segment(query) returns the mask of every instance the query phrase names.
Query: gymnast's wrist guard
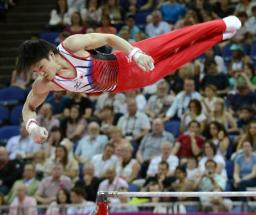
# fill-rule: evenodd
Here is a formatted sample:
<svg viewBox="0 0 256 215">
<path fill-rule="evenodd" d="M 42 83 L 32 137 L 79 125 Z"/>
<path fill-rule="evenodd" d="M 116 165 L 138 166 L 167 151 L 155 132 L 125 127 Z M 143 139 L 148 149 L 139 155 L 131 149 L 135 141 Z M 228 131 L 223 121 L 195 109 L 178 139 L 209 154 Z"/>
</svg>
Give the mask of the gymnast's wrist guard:
<svg viewBox="0 0 256 215">
<path fill-rule="evenodd" d="M 143 54 L 142 50 L 136 47 L 134 48 L 133 48 L 131 52 L 130 52 L 128 56 L 129 62 L 133 61 L 132 60 L 136 61 L 139 57 L 142 53 Z"/>
<path fill-rule="evenodd" d="M 29 134 L 31 134 L 31 132 L 34 128 L 38 127 L 37 121 L 34 119 L 32 118 L 28 120 L 26 124 L 26 129 Z"/>
</svg>

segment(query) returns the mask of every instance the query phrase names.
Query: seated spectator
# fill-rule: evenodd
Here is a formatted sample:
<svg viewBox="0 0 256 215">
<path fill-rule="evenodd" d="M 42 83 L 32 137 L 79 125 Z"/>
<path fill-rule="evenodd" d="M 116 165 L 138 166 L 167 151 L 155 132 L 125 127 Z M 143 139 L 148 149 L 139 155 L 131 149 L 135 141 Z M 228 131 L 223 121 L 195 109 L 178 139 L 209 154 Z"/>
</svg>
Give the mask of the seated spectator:
<svg viewBox="0 0 256 215">
<path fill-rule="evenodd" d="M 65 214 L 67 213 L 67 204 L 69 204 L 71 203 L 70 198 L 70 192 L 67 190 L 63 188 L 59 190 L 56 196 L 56 201 L 52 202 L 49 206 L 46 212 L 46 215 Z"/>
<path fill-rule="evenodd" d="M 174 172 L 176 168 L 179 164 L 179 159 L 175 155 L 171 154 L 173 144 L 169 142 L 163 142 L 161 145 L 161 154 L 153 158 L 150 162 L 147 172 L 147 177 L 153 176 L 157 174 L 157 170 L 158 166 L 161 161 L 165 161 L 168 163 L 169 167 L 168 175 L 170 176 L 174 175 Z"/>
<path fill-rule="evenodd" d="M 128 100 L 135 99 L 137 104 L 137 108 L 139 112 L 144 112 L 145 108 L 145 107 L 147 103 L 146 97 L 142 94 L 140 90 L 131 90 L 126 92 L 126 99 Z"/>
<path fill-rule="evenodd" d="M 196 99 L 191 99 L 188 106 L 188 111 L 184 114 L 181 120 L 181 123 L 180 130 L 184 132 L 185 131 L 187 131 L 189 123 L 193 120 L 195 120 L 200 123 L 200 127 L 201 131 L 203 131 L 205 127 L 207 118 L 205 114 L 204 114 L 202 109 L 202 105 L 200 101 Z"/>
<path fill-rule="evenodd" d="M 248 106 L 242 106 L 239 111 L 238 114 L 237 124 L 239 129 L 240 129 L 240 133 L 242 133 L 246 132 L 247 129 L 251 121 L 256 120 L 255 116 L 255 112 L 254 108 L 252 108 Z"/>
<path fill-rule="evenodd" d="M 86 123 L 85 119 L 81 118 L 80 114 L 79 113 L 79 106 L 77 105 L 75 105 L 71 107 L 70 112 L 70 116 L 64 120 L 63 121 L 61 125 L 61 127 L 63 130 L 64 135 L 68 138 L 73 141 L 76 141 L 80 139 L 84 133 L 85 131 L 85 127 Z"/>
<path fill-rule="evenodd" d="M 214 105 L 217 99 L 217 95 L 216 92 L 217 90 L 215 86 L 213 85 L 206 85 L 204 91 L 205 95 L 202 99 L 202 103 L 204 111 L 204 112 L 207 116 L 211 114 L 214 110 Z"/>
<path fill-rule="evenodd" d="M 69 8 L 73 8 L 77 10 L 78 10 L 83 7 L 85 7 L 85 3 L 84 0 L 67 0 L 68 9 Z"/>
<path fill-rule="evenodd" d="M 238 131 L 236 122 L 234 118 L 231 113 L 226 110 L 224 101 L 222 98 L 218 98 L 215 102 L 214 105 L 214 109 L 209 118 L 210 122 L 212 121 L 216 121 L 223 125 L 227 132 L 236 132 Z"/>
<path fill-rule="evenodd" d="M 137 159 L 142 166 L 141 167 L 141 171 L 140 175 L 141 177 L 145 177 L 151 159 L 155 157 L 160 155 L 161 151 L 161 147 L 162 143 L 167 142 L 175 143 L 174 142 L 175 140 L 173 135 L 171 133 L 164 130 L 164 126 L 163 121 L 159 118 L 158 118 L 153 121 L 152 126 L 152 130 L 149 134 L 145 135 L 141 142 L 138 150 L 136 156 Z"/>
<path fill-rule="evenodd" d="M 160 117 L 164 117 L 164 115 L 167 110 L 171 105 L 175 98 L 170 92 L 169 94 L 169 87 L 170 89 L 168 82 L 164 80 L 162 80 L 157 83 L 157 92 L 149 97 L 146 108 L 146 113 L 152 118 Z"/>
<path fill-rule="evenodd" d="M 165 0 L 163 3 L 158 6 L 163 16 L 163 20 L 169 23 L 174 24 L 176 23 L 179 18 L 184 16 L 186 12 L 185 7 L 185 5 L 180 3 L 176 0 Z"/>
<path fill-rule="evenodd" d="M 108 168 L 113 167 L 117 167 L 118 165 L 118 158 L 114 155 L 115 147 L 113 144 L 109 143 L 107 144 L 106 144 L 104 148 L 103 153 L 99 154 L 93 156 L 90 162 L 93 164 L 95 170 L 94 175 L 95 176 L 99 178 L 105 178 L 105 173 Z"/>
<path fill-rule="evenodd" d="M 72 186 L 72 183 L 70 178 L 66 176 L 63 175 L 63 168 L 62 164 L 57 163 L 52 167 L 51 176 L 47 177 L 42 180 L 36 193 L 35 196 L 36 199 L 39 204 L 49 204 L 54 201 L 56 200 L 56 196 L 58 192 L 61 188 L 66 188 L 64 189 L 70 190 Z"/>
<path fill-rule="evenodd" d="M 93 111 L 93 104 L 90 98 L 80 93 L 72 93 L 71 95 L 71 99 L 66 106 L 66 107 L 70 108 L 74 105 L 78 105 L 79 106 L 79 110 L 80 116 L 84 117 L 86 119 L 90 119 L 92 117 Z"/>
<path fill-rule="evenodd" d="M 146 114 L 139 112 L 137 108 L 137 104 L 135 100 L 131 99 L 130 101 L 129 99 L 127 103 L 128 107 L 128 113 L 121 117 L 118 121 L 117 127 L 121 129 L 124 136 L 127 138 L 136 142 L 143 138 L 150 128 L 150 124 L 149 119 Z"/>
<path fill-rule="evenodd" d="M 192 79 L 186 79 L 184 82 L 184 90 L 183 90 L 177 94 L 172 104 L 168 110 L 167 109 L 165 121 L 166 119 L 166 121 L 176 116 L 179 118 L 182 118 L 183 114 L 188 110 L 188 107 L 190 100 L 195 99 L 201 100 L 201 96 L 200 93 L 196 92 L 195 89 L 195 81 Z"/>
<path fill-rule="evenodd" d="M 22 214 L 31 215 L 37 215 L 37 203 L 35 198 L 30 196 L 26 196 L 28 195 L 26 194 L 27 190 L 26 186 L 23 184 L 21 184 L 16 187 L 16 194 L 15 198 L 10 205 L 10 208 L 9 215 L 18 215 Z"/>
<path fill-rule="evenodd" d="M 116 191 L 122 187 L 124 187 L 128 188 L 128 184 L 126 180 L 121 177 L 117 176 L 116 173 L 116 169 L 114 168 L 111 168 L 107 169 L 105 174 L 107 178 L 100 183 L 98 191 Z"/>
<path fill-rule="evenodd" d="M 97 33 L 101 33 L 116 34 L 117 33 L 117 29 L 113 26 L 111 25 L 111 21 L 109 15 L 103 15 L 101 24 L 97 29 L 96 27 L 96 31 Z"/>
<path fill-rule="evenodd" d="M 11 80 L 11 86 L 15 86 L 19 87 L 23 89 L 26 89 L 30 83 L 32 78 L 31 72 L 27 72 L 23 71 L 13 70 Z"/>
<path fill-rule="evenodd" d="M 81 15 L 78 11 L 74 11 L 71 16 L 71 24 L 67 26 L 64 30 L 64 31 L 69 33 L 70 35 L 77 34 L 85 34 L 86 32 L 86 28 L 83 23 L 83 21 L 81 17 Z"/>
<path fill-rule="evenodd" d="M 113 107 L 109 106 L 105 106 L 98 114 L 98 117 L 100 121 L 101 126 L 101 132 L 104 134 L 109 136 L 111 130 L 115 123 L 116 125 L 118 116 L 114 113 Z"/>
<path fill-rule="evenodd" d="M 53 115 L 52 108 L 51 104 L 47 103 L 44 103 L 41 107 L 37 116 L 37 122 L 38 122 L 40 126 L 44 127 L 48 130 L 50 130 L 54 127 L 59 127 L 60 125 L 60 123 L 58 119 L 54 116 Z"/>
<path fill-rule="evenodd" d="M 242 149 L 243 153 L 239 154 L 235 159 L 234 164 L 234 171 L 233 175 L 234 181 L 234 187 L 239 191 L 246 191 L 247 187 L 255 187 L 256 185 L 256 154 L 254 153 L 253 152 L 252 143 L 246 140 L 242 142 Z"/>
<path fill-rule="evenodd" d="M 245 13 L 249 16 L 253 15 L 250 13 L 252 13 L 252 9 L 255 5 L 256 7 L 256 2 L 252 1 L 240 1 L 236 6 L 235 10 L 236 14 L 238 12 L 247 12 Z"/>
<path fill-rule="evenodd" d="M 77 159 L 80 163 L 85 163 L 90 160 L 95 155 L 103 152 L 103 150 L 108 141 L 107 136 L 103 135 L 100 135 L 100 128 L 97 122 L 91 122 L 88 126 L 88 134 L 86 135 L 78 142 L 77 147 L 75 151 L 75 155 Z"/>
<path fill-rule="evenodd" d="M 5 147 L 1 146 L 0 147 L 0 196 L 2 195 L 6 195 L 9 191 L 13 185 L 15 181 L 19 179 L 20 177 L 20 167 L 18 163 L 13 160 L 9 160 L 8 155 L 8 153 Z"/>
<path fill-rule="evenodd" d="M 160 189 L 164 191 L 164 190 L 168 190 L 170 186 L 174 181 L 175 180 L 174 177 L 169 175 L 169 165 L 167 161 L 161 161 L 158 165 L 158 169 L 156 174 L 153 176 L 147 177 L 145 182 L 143 186 L 143 187 L 147 187 L 149 183 L 150 184 L 156 182 L 160 185 Z"/>
<path fill-rule="evenodd" d="M 195 183 L 195 182 L 201 174 L 201 171 L 198 164 L 198 160 L 195 157 L 191 157 L 187 159 L 186 170 L 187 179 L 190 181 L 192 182 L 190 183 Z"/>
<path fill-rule="evenodd" d="M 29 196 L 34 196 L 34 195 L 37 190 L 39 186 L 39 182 L 35 177 L 35 167 L 31 164 L 26 164 L 24 167 L 23 174 L 23 178 L 19 180 L 15 181 L 9 193 L 8 194 L 5 198 L 6 203 L 11 204 L 13 201 L 15 197 L 15 193 L 17 189 L 17 187 L 21 185 L 25 185 L 26 187 L 26 194 Z"/>
<path fill-rule="evenodd" d="M 90 0 L 86 1 L 86 7 L 81 9 L 81 14 L 83 21 L 87 23 L 88 25 L 93 27 L 99 25 L 102 19 L 102 8 L 100 2 L 97 0 Z"/>
<path fill-rule="evenodd" d="M 57 146 L 55 151 L 55 155 L 54 157 L 47 160 L 45 165 L 46 173 L 49 173 L 46 175 L 50 175 L 50 174 L 51 169 L 56 165 L 54 164 L 58 163 L 62 164 L 63 168 L 63 175 L 64 175 L 68 177 L 72 180 L 74 181 L 76 178 L 77 180 L 79 168 L 78 163 L 74 158 L 70 158 L 68 155 L 68 152 L 66 147 L 62 145 L 58 145 L 60 146 Z"/>
<path fill-rule="evenodd" d="M 162 16 L 160 11 L 155 11 L 150 15 L 152 16 L 151 20 L 152 18 L 151 22 L 146 25 L 145 32 L 149 37 L 153 37 L 159 35 L 169 32 L 171 29 L 170 25 L 165 21 L 162 20 Z"/>
<path fill-rule="evenodd" d="M 44 177 L 45 171 L 46 155 L 46 154 L 44 150 L 39 150 L 41 151 L 36 152 L 33 157 L 32 163 L 35 167 L 36 177 L 39 181 L 40 180 Z"/>
<path fill-rule="evenodd" d="M 86 198 L 88 201 L 92 201 L 94 202 L 96 201 L 97 193 L 99 187 L 100 181 L 100 179 L 96 177 L 95 176 L 94 171 L 95 173 L 94 165 L 90 163 L 86 163 L 83 168 L 83 174 L 82 178 L 75 182 L 75 187 L 79 187 L 85 190 L 86 192 Z"/>
<path fill-rule="evenodd" d="M 252 144 L 253 150 L 254 151 L 256 151 L 256 120 L 254 120 L 250 122 L 244 134 L 243 132 L 238 138 L 237 150 L 238 152 L 241 148 L 242 150 L 242 144 L 244 141 L 248 141 Z"/>
<path fill-rule="evenodd" d="M 206 139 L 210 141 L 216 146 L 217 150 L 217 152 L 216 153 L 220 155 L 224 158 L 229 158 L 230 154 L 229 148 L 232 147 L 232 146 L 227 133 L 223 125 L 220 123 L 216 121 L 211 121 L 207 126 L 205 134 Z"/>
<path fill-rule="evenodd" d="M 67 0 L 57 0 L 56 3 L 57 1 L 56 9 L 54 9 L 52 10 L 50 15 L 49 26 L 51 30 L 62 30 L 65 25 L 69 25 L 71 21 L 70 18 L 70 14 L 68 10 Z"/>
<path fill-rule="evenodd" d="M 248 18 L 245 24 L 247 28 L 249 33 L 254 36 L 256 35 L 256 31 L 254 27 L 255 23 L 256 13 L 256 5 L 255 5 L 251 8 L 251 13 L 253 14 L 249 17 Z"/>
<path fill-rule="evenodd" d="M 247 81 L 248 85 L 253 85 L 251 86 L 249 87 L 254 90 L 256 85 L 256 76 L 255 72 L 256 72 L 252 63 L 250 62 L 248 62 L 243 65 L 243 69 L 240 75 Z"/>
<path fill-rule="evenodd" d="M 127 142 L 127 140 L 123 138 L 122 131 L 117 127 L 113 126 L 110 131 L 109 133 L 110 137 L 110 139 L 109 143 L 113 144 L 115 147 L 115 153 L 118 157 L 120 155 L 117 153 L 117 149 L 120 149 L 120 147 L 118 147 Z"/>
<path fill-rule="evenodd" d="M 195 11 L 191 9 L 187 9 L 185 16 L 180 18 L 177 21 L 174 26 L 174 29 L 178 29 L 188 26 L 193 25 L 198 23 L 198 19 L 197 15 Z"/>
<path fill-rule="evenodd" d="M 122 24 L 122 11 L 118 0 L 109 0 L 105 1 L 105 5 L 104 3 L 102 8 L 103 12 L 103 16 L 105 15 L 109 15 L 107 16 L 111 17 L 110 23 L 114 25 Z M 104 18 L 101 19 L 104 20 Z"/>
<path fill-rule="evenodd" d="M 227 75 L 223 73 L 219 73 L 217 68 L 217 64 L 215 60 L 215 59 L 212 58 L 205 61 L 204 66 L 206 74 L 203 78 L 201 83 L 203 88 L 208 85 L 213 85 L 216 87 L 217 91 L 217 95 L 222 96 L 226 95 L 228 91 L 229 83 Z"/>
<path fill-rule="evenodd" d="M 187 179 L 186 170 L 184 166 L 177 166 L 174 172 L 175 179 L 176 179 L 171 185 L 170 191 L 171 190 L 177 192 L 183 192 L 190 191 L 192 190 L 192 186 L 190 181 Z M 178 199 L 182 200 L 186 199 L 186 197 L 181 197 Z"/>
<path fill-rule="evenodd" d="M 24 123 L 22 123 L 20 129 L 20 134 L 16 136 L 11 137 L 8 141 L 6 147 L 7 152 L 8 150 L 9 157 L 11 160 L 18 159 L 28 159 L 32 157 L 34 153 L 40 150 L 40 148 L 43 148 L 40 145 L 35 143 L 29 135 L 25 127 Z"/>
<path fill-rule="evenodd" d="M 120 154 L 118 167 L 116 168 L 119 176 L 124 179 L 129 183 L 130 183 L 135 179 L 137 178 L 138 173 L 140 169 L 140 166 L 137 160 L 133 158 L 132 159 L 132 154 L 133 150 L 132 145 L 129 143 L 125 143 L 120 146 Z"/>
<path fill-rule="evenodd" d="M 92 214 L 96 212 L 96 204 L 93 202 L 85 201 L 87 200 L 83 197 L 85 196 L 85 192 L 83 189 L 77 188 L 76 187 L 71 190 L 71 200 L 72 206 L 69 206 L 67 210 L 67 215 L 82 214 Z"/>
<path fill-rule="evenodd" d="M 199 167 L 201 172 L 204 172 L 205 170 L 205 165 L 206 161 L 210 159 L 215 161 L 217 165 L 217 170 L 216 168 L 217 173 L 222 175 L 222 176 L 226 178 L 227 176 L 226 170 L 225 167 L 226 162 L 225 162 L 224 158 L 221 154 L 217 153 L 217 148 L 212 142 L 208 141 L 209 142 L 205 142 L 203 150 L 203 152 L 202 156 L 199 160 Z"/>
<path fill-rule="evenodd" d="M 135 16 L 132 14 L 127 14 L 126 17 L 126 25 L 122 26 L 125 27 L 127 27 L 129 32 L 129 39 L 135 41 L 136 34 L 140 32 L 140 30 L 138 26 L 136 26 L 135 21 Z"/>
<path fill-rule="evenodd" d="M 229 15 L 234 14 L 234 8 L 232 4 L 229 4 L 232 2 L 229 0 L 223 0 L 221 1 L 215 2 L 214 7 L 213 6 L 214 13 L 216 13 L 217 14 L 219 18 L 223 18 L 229 16 Z"/>
<path fill-rule="evenodd" d="M 200 134 L 200 123 L 194 120 L 192 120 L 189 124 L 188 132 L 184 133 L 183 133 L 177 137 L 176 142 L 173 148 L 172 153 L 173 154 L 180 158 L 181 162 L 182 163 L 186 163 L 188 157 L 199 156 L 202 151 L 204 140 L 204 139 Z"/>
</svg>

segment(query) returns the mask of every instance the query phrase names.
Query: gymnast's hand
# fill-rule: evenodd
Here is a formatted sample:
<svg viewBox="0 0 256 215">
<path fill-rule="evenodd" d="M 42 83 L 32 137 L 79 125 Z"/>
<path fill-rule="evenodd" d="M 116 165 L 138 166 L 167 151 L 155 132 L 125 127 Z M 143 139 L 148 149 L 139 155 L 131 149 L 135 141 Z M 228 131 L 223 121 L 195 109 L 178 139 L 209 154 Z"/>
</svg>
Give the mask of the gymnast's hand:
<svg viewBox="0 0 256 215">
<path fill-rule="evenodd" d="M 141 69 L 146 72 L 148 71 L 152 71 L 154 68 L 154 61 L 152 57 L 144 53 L 139 49 L 138 48 L 134 48 L 129 55 L 129 58 L 134 60 Z"/>
<path fill-rule="evenodd" d="M 39 144 L 40 144 L 46 141 L 48 137 L 48 130 L 47 132 L 46 128 L 38 126 L 33 128 L 32 128 L 30 132 L 31 138 L 32 136 L 33 141 Z"/>
</svg>

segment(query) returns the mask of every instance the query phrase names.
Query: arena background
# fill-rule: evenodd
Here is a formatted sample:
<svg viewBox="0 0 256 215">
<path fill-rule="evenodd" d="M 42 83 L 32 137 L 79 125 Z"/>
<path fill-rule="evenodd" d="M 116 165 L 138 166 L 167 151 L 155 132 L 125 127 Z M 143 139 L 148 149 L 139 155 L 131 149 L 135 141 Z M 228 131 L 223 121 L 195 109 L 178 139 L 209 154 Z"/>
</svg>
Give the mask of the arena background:
<svg viewBox="0 0 256 215">
<path fill-rule="evenodd" d="M 185 192 L 192 191 L 226 192 L 231 191 L 256 191 L 256 123 L 255 114 L 256 96 L 255 92 L 256 82 L 255 70 L 256 66 L 256 0 L 193 0 L 43 0 L 0 0 L 0 187 L 0 214 L 49 214 L 88 214 L 95 210 L 97 191 Z M 234 14 L 242 21 L 242 27 L 232 39 L 219 44 L 201 56 L 155 84 L 136 91 L 117 94 L 107 93 L 92 97 L 85 95 L 61 92 L 51 93 L 44 104 L 38 110 L 38 122 L 49 130 L 49 139 L 40 145 L 34 143 L 27 133 L 21 118 L 22 107 L 33 82 L 38 76 L 32 71 L 16 71 L 15 66 L 18 46 L 26 39 L 44 39 L 56 45 L 72 34 L 97 32 L 116 34 L 132 43 L 150 37 L 198 23 L 225 17 Z M 256 210 L 255 197 L 241 197 L 235 198 L 210 197 L 186 198 L 111 198 L 109 212 L 115 214 L 192 213 L 220 212 L 254 214 Z M 108 46 L 97 49 L 101 52 L 111 53 L 112 49 Z"/>
</svg>

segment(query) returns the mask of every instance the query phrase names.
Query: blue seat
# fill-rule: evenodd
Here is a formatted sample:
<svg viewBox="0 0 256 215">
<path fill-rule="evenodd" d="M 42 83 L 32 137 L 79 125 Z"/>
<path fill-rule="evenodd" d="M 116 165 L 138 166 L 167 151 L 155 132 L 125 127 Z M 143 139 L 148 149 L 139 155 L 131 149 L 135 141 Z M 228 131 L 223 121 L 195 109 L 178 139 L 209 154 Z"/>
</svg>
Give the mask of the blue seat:
<svg viewBox="0 0 256 215">
<path fill-rule="evenodd" d="M 3 106 L 10 105 L 15 105 L 19 103 L 24 102 L 26 97 L 26 91 L 18 87 L 8 87 L 0 90 L 0 105 L 5 105 Z"/>
<path fill-rule="evenodd" d="M 234 166 L 233 161 L 229 160 L 226 160 L 225 168 L 227 173 L 227 177 L 230 179 L 234 178 L 233 177 Z"/>
<path fill-rule="evenodd" d="M 251 46 L 251 54 L 250 52 L 251 58 L 254 59 L 252 60 L 256 62 L 256 42 L 254 42 Z"/>
<path fill-rule="evenodd" d="M 0 125 L 2 125 L 6 123 L 7 123 L 7 122 L 9 118 L 9 112 L 8 108 L 0 106 Z"/>
<path fill-rule="evenodd" d="M 176 120 L 172 120 L 174 121 L 170 121 L 165 124 L 165 130 L 171 133 L 176 137 L 180 134 L 180 121 Z"/>
<path fill-rule="evenodd" d="M 129 184 L 128 188 L 128 192 L 138 192 L 139 191 L 139 187 L 137 185 L 133 184 Z"/>
<path fill-rule="evenodd" d="M 44 32 L 40 33 L 39 37 L 42 39 L 47 41 L 53 44 L 57 45 L 56 42 L 59 35 L 59 32 Z"/>
<path fill-rule="evenodd" d="M 6 145 L 7 141 L 12 137 L 18 135 L 19 135 L 20 131 L 20 127 L 18 126 L 3 126 L 5 127 L 1 127 L 0 130 L 0 141 L 1 145 Z"/>
<path fill-rule="evenodd" d="M 12 125 L 19 125 L 21 121 L 22 111 L 23 105 L 19 105 L 15 107 L 11 110 L 10 119 L 10 121 Z"/>
<path fill-rule="evenodd" d="M 222 56 L 223 54 L 223 58 L 226 63 L 230 61 L 232 57 L 232 50 L 231 52 L 230 48 L 232 44 L 228 43 L 230 44 L 228 44 L 224 46 Z"/>
<path fill-rule="evenodd" d="M 146 24 L 146 20 L 147 16 L 151 14 L 152 12 L 152 10 L 147 10 L 143 11 L 140 11 L 135 14 L 135 22 L 137 26 L 145 25 Z"/>
</svg>

